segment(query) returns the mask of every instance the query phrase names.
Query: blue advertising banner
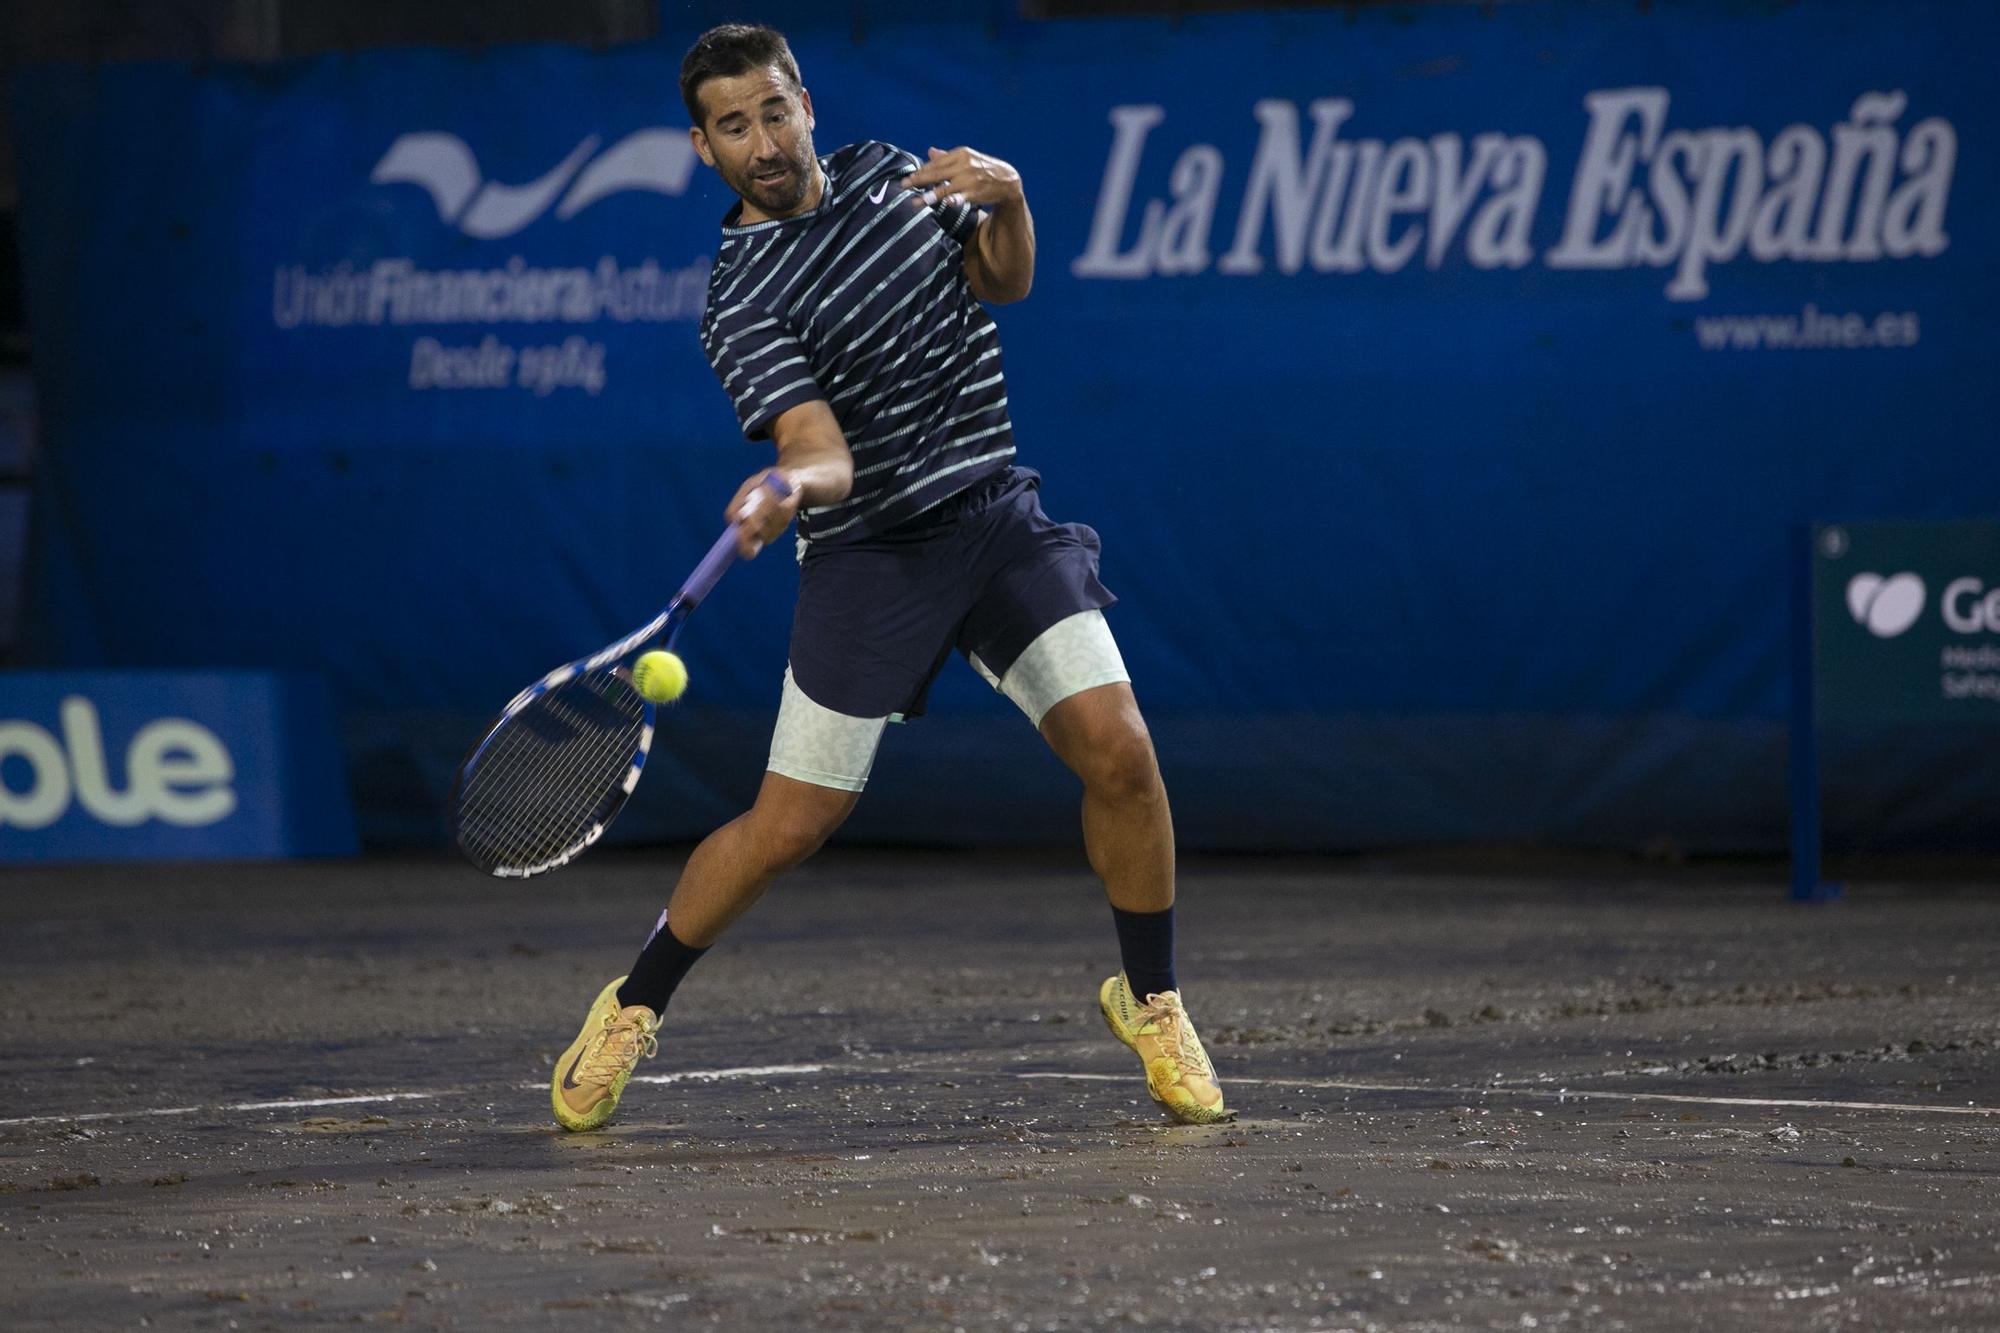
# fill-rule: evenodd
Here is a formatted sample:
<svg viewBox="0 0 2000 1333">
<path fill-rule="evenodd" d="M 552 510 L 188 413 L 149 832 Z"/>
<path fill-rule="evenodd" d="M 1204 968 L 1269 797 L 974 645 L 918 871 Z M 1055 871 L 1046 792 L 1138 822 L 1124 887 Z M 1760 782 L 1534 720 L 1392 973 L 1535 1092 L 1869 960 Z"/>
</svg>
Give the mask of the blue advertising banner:
<svg viewBox="0 0 2000 1333">
<path fill-rule="evenodd" d="M 1776 849 L 1784 843 L 1786 533 L 1819 514 L 1923 520 L 2000 513 L 1986 435 L 2000 392 L 1984 364 L 1995 295 L 1995 106 L 1982 56 L 2000 34 L 1990 6 L 1806 6 L 1456 6 L 1045 23 L 800 26 L 794 35 L 824 152 L 855 139 L 980 147 L 1021 169 L 1039 227 L 1036 291 L 998 318 L 1022 462 L 1043 470 L 1050 513 L 1100 530 L 1118 634 L 1167 767 L 1185 840 L 1210 846 L 1337 846 L 1427 838 Z M 482 718 L 530 678 L 644 621 L 701 553 L 738 481 L 767 456 L 743 441 L 694 335 L 727 193 L 691 153 L 674 77 L 691 28 L 641 48 L 374 52 L 274 67 L 28 68 L 13 81 L 33 324 L 50 442 L 37 537 L 34 644 L 54 664 L 243 665 L 326 672 L 340 700 L 367 831 L 428 836 L 453 763 Z M 852 830 L 892 839 L 1073 836 L 1073 797 L 1026 727 L 968 671 L 948 670 L 928 719 L 893 736 Z M 753 790 L 782 671 L 794 571 L 775 552 L 734 573 L 691 632 L 687 740 L 620 831 L 689 837 Z M 934 767 L 971 753 L 1002 816 L 951 806 Z"/>
<path fill-rule="evenodd" d="M 0 861 L 177 859 L 186 860 L 249 859 L 352 854 L 356 850 L 353 819 L 327 691 L 321 681 L 247 673 L 83 672 L 63 673 L 0 672 Z"/>
</svg>

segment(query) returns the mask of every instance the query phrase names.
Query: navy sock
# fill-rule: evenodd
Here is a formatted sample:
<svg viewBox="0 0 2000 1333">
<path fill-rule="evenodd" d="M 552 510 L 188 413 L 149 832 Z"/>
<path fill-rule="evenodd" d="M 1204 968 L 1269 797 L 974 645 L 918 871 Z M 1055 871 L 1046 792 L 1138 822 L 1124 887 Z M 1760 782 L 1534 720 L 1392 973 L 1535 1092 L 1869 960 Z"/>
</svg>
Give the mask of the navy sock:
<svg viewBox="0 0 2000 1333">
<path fill-rule="evenodd" d="M 1179 989 L 1174 966 L 1174 908 L 1149 913 L 1131 912 L 1112 906 L 1125 974 L 1131 991 L 1142 1004 L 1148 995 Z"/>
<path fill-rule="evenodd" d="M 688 946 L 675 936 L 663 913 L 654 931 L 618 992 L 617 998 L 620 1006 L 643 1005 L 652 1010 L 656 1016 L 662 1016 L 672 995 L 690 968 L 708 949 Z"/>
</svg>

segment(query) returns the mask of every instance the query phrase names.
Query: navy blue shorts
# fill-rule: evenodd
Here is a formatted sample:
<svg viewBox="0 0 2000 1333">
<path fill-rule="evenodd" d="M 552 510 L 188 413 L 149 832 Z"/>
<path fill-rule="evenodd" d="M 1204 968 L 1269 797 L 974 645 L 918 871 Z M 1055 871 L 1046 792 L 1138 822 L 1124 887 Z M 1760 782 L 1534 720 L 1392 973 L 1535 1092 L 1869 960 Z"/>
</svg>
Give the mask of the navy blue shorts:
<svg viewBox="0 0 2000 1333">
<path fill-rule="evenodd" d="M 1044 630 L 1075 614 L 1112 605 L 1117 599 L 1098 581 L 1100 538 L 1086 525 L 1053 523 L 1039 506 L 1039 473 L 1012 466 L 886 533 L 826 549 L 806 548 L 790 648 L 792 678 L 808 698 L 828 709 L 855 717 L 921 716 L 929 688 L 954 648 L 1001 676 Z"/>
</svg>

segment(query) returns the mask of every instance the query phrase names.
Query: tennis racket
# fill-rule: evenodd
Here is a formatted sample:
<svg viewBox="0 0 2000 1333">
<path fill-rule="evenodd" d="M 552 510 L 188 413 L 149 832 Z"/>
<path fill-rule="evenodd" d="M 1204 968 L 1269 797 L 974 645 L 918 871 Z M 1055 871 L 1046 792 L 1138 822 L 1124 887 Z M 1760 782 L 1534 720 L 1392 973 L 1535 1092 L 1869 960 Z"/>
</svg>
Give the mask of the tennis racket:
<svg viewBox="0 0 2000 1333">
<path fill-rule="evenodd" d="M 654 736 L 656 708 L 633 686 L 627 660 L 663 637 L 670 650 L 689 615 L 713 589 L 736 555 L 737 524 L 730 524 L 664 610 L 646 624 L 591 655 L 555 669 L 519 693 L 491 725 L 460 766 L 449 805 L 455 841 L 473 864 L 496 877 L 526 877 L 561 867 L 597 842 L 637 787 Z M 789 498 L 790 486 L 773 472 L 764 481 L 773 496 Z M 753 492 L 750 505 L 760 502 L 763 493 Z"/>
</svg>

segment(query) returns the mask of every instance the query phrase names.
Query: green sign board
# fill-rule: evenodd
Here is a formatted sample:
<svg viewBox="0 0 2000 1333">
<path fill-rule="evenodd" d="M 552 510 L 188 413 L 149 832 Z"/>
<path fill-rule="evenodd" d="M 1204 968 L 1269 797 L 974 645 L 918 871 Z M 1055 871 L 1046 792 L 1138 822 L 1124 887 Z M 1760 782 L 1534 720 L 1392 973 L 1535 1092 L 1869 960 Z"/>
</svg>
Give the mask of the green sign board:
<svg viewBox="0 0 2000 1333">
<path fill-rule="evenodd" d="M 1948 522 L 1878 522 L 1818 526 L 1812 531 L 1812 661 L 1817 720 L 1830 723 L 1910 723 L 2000 726 L 2000 521 Z"/>
</svg>

